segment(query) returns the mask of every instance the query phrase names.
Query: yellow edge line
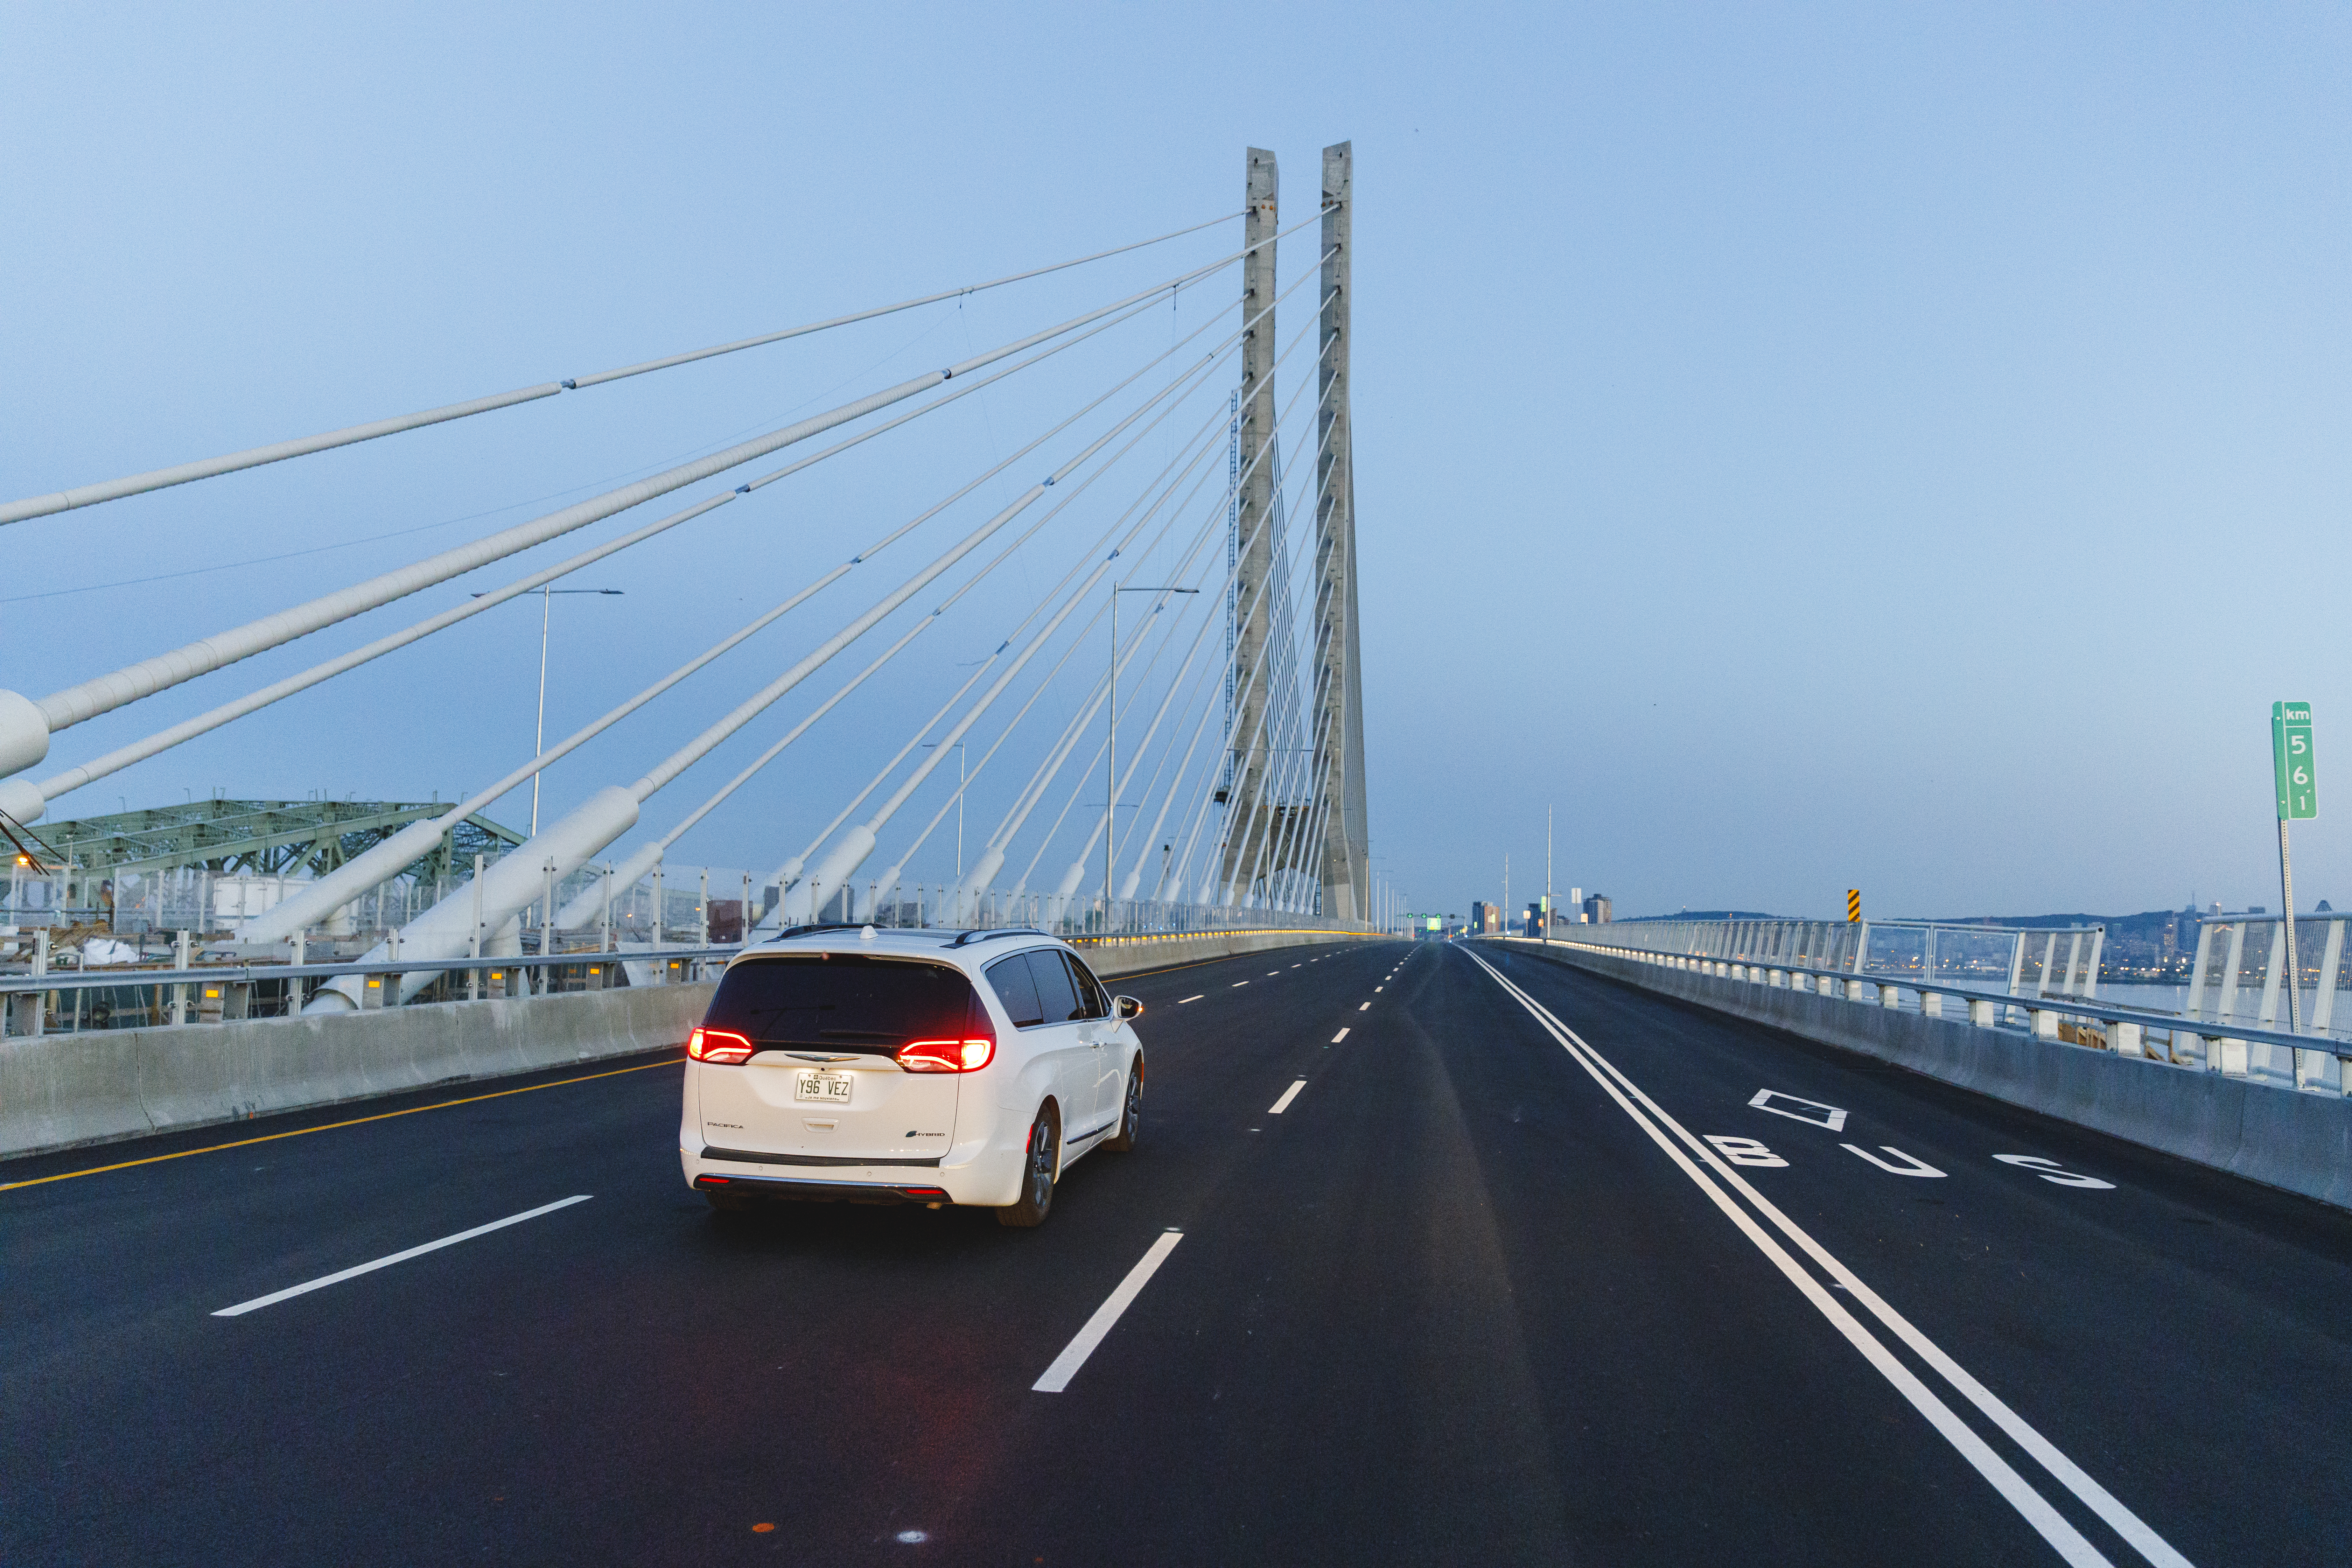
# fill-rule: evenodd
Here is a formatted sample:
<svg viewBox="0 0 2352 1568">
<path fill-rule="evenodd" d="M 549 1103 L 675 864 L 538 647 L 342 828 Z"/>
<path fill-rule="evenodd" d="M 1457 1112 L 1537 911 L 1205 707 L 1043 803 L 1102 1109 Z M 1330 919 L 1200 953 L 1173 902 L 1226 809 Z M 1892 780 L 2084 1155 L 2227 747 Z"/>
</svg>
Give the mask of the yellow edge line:
<svg viewBox="0 0 2352 1568">
<path fill-rule="evenodd" d="M 682 1057 L 674 1058 L 534 1085 L 472 1096 L 313 1127 L 254 1137 L 226 1143 L 14 1182 L 0 1184 L 0 1192 L 130 1168 L 160 1162 L 230 1150 L 278 1140 L 488 1100 L 520 1093 L 597 1079 L 682 1062 Z"/>
</svg>

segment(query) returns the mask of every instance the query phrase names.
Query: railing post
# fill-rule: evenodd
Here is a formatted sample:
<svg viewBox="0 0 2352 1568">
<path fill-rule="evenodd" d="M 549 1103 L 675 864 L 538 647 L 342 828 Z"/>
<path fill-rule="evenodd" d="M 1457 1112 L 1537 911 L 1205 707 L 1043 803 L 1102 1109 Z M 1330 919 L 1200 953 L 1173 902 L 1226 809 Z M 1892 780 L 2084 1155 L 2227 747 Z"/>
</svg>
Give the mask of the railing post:
<svg viewBox="0 0 2352 1568">
<path fill-rule="evenodd" d="M 472 917 L 467 955 L 478 963 L 467 972 L 467 992 L 469 1000 L 479 999 L 482 990 L 482 970 L 478 966 L 487 942 L 483 927 L 485 912 L 482 879 L 486 857 L 478 851 L 474 858 L 472 883 Z"/>
<path fill-rule="evenodd" d="M 175 984 L 172 986 L 168 1017 L 171 1026 L 177 1026 L 185 1023 L 186 986 L 183 984 Z M 173 968 L 184 972 L 189 968 L 190 953 L 190 932 L 184 929 L 175 933 Z"/>
<path fill-rule="evenodd" d="M 2212 928 L 2200 921 L 2193 961 L 2189 988 L 2183 1015 L 2193 1019 L 2201 1016 L 2202 1004 L 2207 965 L 2212 939 Z"/>
<path fill-rule="evenodd" d="M 2344 921 L 2329 921 L 2315 994 L 2311 1025 L 2312 1034 L 2325 1037 L 2331 1029 L 2338 971 L 2342 957 Z M 2329 1051 L 2297 1051 L 2297 1088 L 2327 1087 L 2328 1064 L 2335 1059 Z M 2336 1090 L 2340 1093 L 2343 1088 L 2341 1068 L 2336 1069 Z"/>
<path fill-rule="evenodd" d="M 663 946 L 663 870 L 657 862 L 652 873 L 651 948 L 656 952 Z M 653 966 L 653 984 L 663 984 L 667 976 L 667 964 L 656 962 Z M 783 918 L 780 913 L 780 924 Z"/>
<path fill-rule="evenodd" d="M 2220 994 L 2217 998 L 2214 1018 L 2217 1023 L 2234 1023 L 2246 921 L 2238 921 L 2229 926 L 2230 934 Z"/>
</svg>

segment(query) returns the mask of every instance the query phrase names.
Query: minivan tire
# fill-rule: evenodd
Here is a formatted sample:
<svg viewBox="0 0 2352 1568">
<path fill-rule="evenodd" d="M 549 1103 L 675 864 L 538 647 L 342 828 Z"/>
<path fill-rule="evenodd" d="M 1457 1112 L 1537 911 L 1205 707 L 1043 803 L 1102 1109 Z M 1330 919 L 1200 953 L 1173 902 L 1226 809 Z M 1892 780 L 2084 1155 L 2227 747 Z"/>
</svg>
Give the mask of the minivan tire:
<svg viewBox="0 0 2352 1568">
<path fill-rule="evenodd" d="M 1058 1117 L 1051 1102 L 1042 1105 L 1027 1134 L 1021 1195 L 1014 1204 L 995 1209 L 997 1222 L 1008 1227 L 1033 1228 L 1043 1224 L 1051 1210 L 1059 1154 Z"/>
</svg>

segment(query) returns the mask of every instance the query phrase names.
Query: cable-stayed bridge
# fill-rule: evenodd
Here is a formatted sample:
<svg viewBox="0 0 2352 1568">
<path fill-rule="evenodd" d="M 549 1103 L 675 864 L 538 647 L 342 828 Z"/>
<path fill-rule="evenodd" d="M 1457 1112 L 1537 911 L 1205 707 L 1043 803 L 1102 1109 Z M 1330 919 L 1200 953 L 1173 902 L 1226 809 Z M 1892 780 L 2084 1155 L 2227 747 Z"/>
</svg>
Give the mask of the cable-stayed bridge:
<svg viewBox="0 0 2352 1568">
<path fill-rule="evenodd" d="M 73 794 L 223 726 L 268 727 L 273 706 L 597 564 L 685 545 L 679 529 L 875 441 L 919 466 L 929 416 L 1079 351 L 1108 374 L 909 517 L 860 519 L 834 563 L 592 721 L 437 814 L 410 821 L 235 920 L 237 950 L 320 942 L 363 900 L 383 931 L 360 963 L 404 962 L 399 999 L 451 993 L 439 962 L 622 944 L 613 916 L 653 892 L 651 942 L 681 935 L 659 889 L 669 847 L 771 769 L 793 769 L 810 735 L 877 742 L 870 773 L 793 773 L 795 796 L 838 805 L 820 828 L 738 873 L 754 932 L 819 921 L 1029 923 L 1087 933 L 1326 921 L 1359 930 L 1376 918 L 1369 860 L 1349 395 L 1352 167 L 1347 143 L 1326 149 L 1308 200 L 1284 206 L 1275 156 L 1250 150 L 1240 210 L 1007 276 L 720 343 L 5 504 L 0 524 L 90 508 L 84 528 L 102 534 L 108 503 L 653 375 L 1045 278 L 1064 303 L 1028 330 L 957 360 L 577 502 L 40 695 L 0 690 L 0 813 L 65 910 L 95 910 L 94 879 L 74 855 Z M 654 748 L 508 850 L 452 866 L 451 836 L 499 800 L 655 705 L 706 719 L 684 745 Z M 353 648 L 331 647 L 344 623 L 560 540 L 585 547 Z M 323 644 L 318 663 L 183 717 L 179 689 L 233 690 L 241 661 L 306 638 Z M 888 737 L 866 716 L 877 678 L 913 668 L 934 691 L 924 721 Z M 73 751 L 76 727 L 134 707 L 157 727 L 96 757 Z M 1159 280 L 1108 297 L 1087 281 L 1110 258 L 1166 257 Z M 318 988 L 310 1010 L 358 1006 L 366 986 L 350 974 Z M 998 633 L 968 668 L 952 656 L 992 619 Z M 688 922 L 708 936 L 706 873 Z"/>
<path fill-rule="evenodd" d="M 1344 142 L 1286 206 L 1272 154 L 1248 151 L 1239 209 L 980 284 L 0 506 L 0 525 L 65 515 L 103 538 L 115 503 L 504 412 L 1029 284 L 1055 304 L 964 356 L 447 549 L 38 693 L 0 691 L 0 809 L 18 850 L 0 986 L 0 1192 L 9 1207 L 11 1375 L 0 1388 L 0 1555 L 12 1561 L 427 1562 L 472 1553 L 635 1561 L 1391 1562 L 2329 1562 L 2345 1558 L 2347 1231 L 2344 921 L 2322 921 L 2315 1033 L 2301 1031 L 2292 921 L 2209 923 L 2184 1009 L 2098 995 L 2100 931 L 1745 920 L 1564 925 L 1460 943 L 1400 944 L 1369 854 L 1350 411 L 1352 163 Z M 949 1161 L 719 1144 L 707 1102 L 681 1128 L 678 1044 L 740 945 L 822 922 L 1059 932 L 1141 1004 L 1153 1089 L 1143 1152 L 1081 1164 L 1048 1229 L 974 1233 L 939 1203 Z M 609 710 L 453 800 L 211 799 L 90 813 L 80 792 L 229 725 L 265 734 L 289 701 L 600 563 L 727 552 L 688 524 L 743 521 L 821 466 L 865 451 L 937 479 L 922 505 L 869 516 L 740 620 L 695 606 L 692 657 L 636 670 Z M 731 1224 L 678 1184 L 677 1155 L 819 1173 L 915 1206 Z M 1058 404 L 961 465 L 939 455 L 944 412 L 1055 373 Z M 719 871 L 670 858 L 699 824 L 732 823 L 761 859 Z M 352 647 L 351 623 L 446 584 L 484 591 Z M 489 812 L 560 763 L 562 791 L 520 831 Z M 1105 1086 L 1129 1151 L 1137 1087 L 1087 1066 L 1062 1081 Z M 248 659 L 316 647 L 307 668 L 256 684 Z M 1097 285 L 1111 261 L 1156 268 L 1146 287 Z"/>
</svg>

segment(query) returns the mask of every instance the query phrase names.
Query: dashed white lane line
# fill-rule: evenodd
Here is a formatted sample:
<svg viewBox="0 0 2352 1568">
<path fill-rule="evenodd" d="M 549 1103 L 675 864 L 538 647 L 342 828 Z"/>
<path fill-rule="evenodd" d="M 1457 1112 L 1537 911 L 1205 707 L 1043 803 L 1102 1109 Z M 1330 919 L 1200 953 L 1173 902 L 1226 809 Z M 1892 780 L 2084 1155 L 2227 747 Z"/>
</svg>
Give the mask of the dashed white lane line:
<svg viewBox="0 0 2352 1568">
<path fill-rule="evenodd" d="M 1234 983 L 1230 988 L 1238 988 L 1248 985 L 1251 983 L 1247 981 Z"/>
<path fill-rule="evenodd" d="M 1291 1085 L 1270 1109 L 1268 1115 L 1281 1115 L 1297 1097 L 1306 1085 L 1307 1079 L 1301 1077 Z"/>
<path fill-rule="evenodd" d="M 1376 985 L 1375 990 L 1375 994 L 1379 994 L 1384 990 L 1384 985 Z"/>
<path fill-rule="evenodd" d="M 1033 1392 L 1063 1392 L 1183 1237 L 1181 1231 L 1171 1227 L 1154 1244 L 1033 1385 Z"/>
<path fill-rule="evenodd" d="M 332 1285 L 589 1200 L 593 1194 L 578 1194 L 478 1226 L 212 1312 L 216 1317 L 235 1317 Z"/>
<path fill-rule="evenodd" d="M 1278 977 L 1280 971 L 1275 971 L 1273 972 L 1267 972 L 1267 977 Z"/>
<path fill-rule="evenodd" d="M 1367 1001 L 1360 1005 L 1360 1011 L 1368 1011 L 1370 1004 Z"/>
<path fill-rule="evenodd" d="M 1348 1027 L 1342 1027 L 1337 1033 L 1330 1043 L 1335 1045 L 1342 1042 L 1350 1031 Z"/>
<path fill-rule="evenodd" d="M 1203 994 L 1198 994 L 1192 996 L 1180 999 L 1177 1005 L 1184 1005 L 1205 998 Z"/>
</svg>

